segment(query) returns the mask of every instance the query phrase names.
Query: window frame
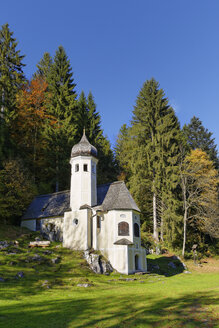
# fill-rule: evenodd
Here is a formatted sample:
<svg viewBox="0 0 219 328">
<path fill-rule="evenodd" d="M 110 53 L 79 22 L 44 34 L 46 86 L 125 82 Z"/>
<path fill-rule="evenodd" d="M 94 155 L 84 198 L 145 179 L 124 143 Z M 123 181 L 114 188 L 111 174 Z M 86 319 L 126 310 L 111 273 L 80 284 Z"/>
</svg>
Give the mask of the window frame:
<svg viewBox="0 0 219 328">
<path fill-rule="evenodd" d="M 125 221 L 120 221 L 118 224 L 118 236 L 130 236 L 130 234 L 129 223 Z"/>
</svg>

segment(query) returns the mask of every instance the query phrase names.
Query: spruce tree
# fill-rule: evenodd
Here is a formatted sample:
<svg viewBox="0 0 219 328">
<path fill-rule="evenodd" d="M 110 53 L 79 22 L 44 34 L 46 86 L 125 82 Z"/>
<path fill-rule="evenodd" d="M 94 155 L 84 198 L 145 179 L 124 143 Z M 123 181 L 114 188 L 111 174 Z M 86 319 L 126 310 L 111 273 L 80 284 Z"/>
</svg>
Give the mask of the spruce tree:
<svg viewBox="0 0 219 328">
<path fill-rule="evenodd" d="M 87 100 L 84 91 L 82 91 L 78 99 L 77 104 L 77 138 L 78 142 L 80 140 L 83 133 L 83 129 L 85 128 L 86 132 L 86 136 L 87 136 L 90 142 L 91 142 L 90 137 L 89 139 L 90 133 L 90 123 L 88 120 L 88 109 Z"/>
<path fill-rule="evenodd" d="M 129 148 L 130 142 L 130 128 L 125 124 L 123 124 L 121 128 L 117 137 L 115 149 L 115 157 L 118 164 L 119 176 L 118 175 L 119 180 L 124 180 L 127 182 L 129 178 L 129 174 L 131 171 L 130 163 L 130 159 L 131 149 Z"/>
<path fill-rule="evenodd" d="M 96 107 L 93 96 L 91 92 L 89 92 L 87 99 L 88 115 L 88 119 L 90 127 L 90 131 L 88 136 L 90 140 L 96 144 L 98 143 L 98 139 L 102 137 L 103 135 L 103 131 L 101 128 L 101 118 L 99 112 L 97 112 Z"/>
<path fill-rule="evenodd" d="M 48 78 L 50 73 L 53 62 L 53 60 L 51 56 L 48 52 L 45 52 L 42 59 L 40 61 L 37 65 L 37 70 L 35 74 L 34 73 L 34 78 L 39 77 L 45 79 L 47 81 Z"/>
<path fill-rule="evenodd" d="M 172 108 L 170 107 L 162 89 L 159 89 L 159 84 L 153 79 L 145 82 L 137 98 L 135 107 L 134 107 L 132 120 L 130 129 L 125 131 L 124 139 L 126 146 L 119 157 L 123 157 L 124 162 L 123 166 L 130 171 L 129 183 L 130 189 L 138 203 L 146 220 L 152 216 L 153 228 L 147 220 L 148 230 L 153 229 L 153 237 L 157 242 L 159 238 L 159 227 L 161 230 L 161 240 L 164 234 L 168 234 L 175 235 L 176 224 L 170 226 L 168 223 L 174 216 L 173 214 L 177 211 L 178 203 L 175 199 L 175 190 L 179 182 L 177 173 L 177 169 L 179 155 L 180 129 L 178 121 Z M 176 238 L 176 235 L 171 238 Z"/>
<path fill-rule="evenodd" d="M 0 33 L 0 112 L 0 160 L 2 161 L 3 158 L 8 157 L 9 150 L 12 146 L 10 142 L 10 125 L 12 121 L 16 115 L 16 94 L 20 88 L 21 88 L 25 81 L 23 70 L 24 65 L 22 62 L 24 56 L 20 54 L 20 50 L 17 50 L 17 44 L 16 40 L 13 36 L 13 32 L 10 31 L 8 23 L 2 26 Z"/>
<path fill-rule="evenodd" d="M 20 50 L 17 50 L 17 43 L 15 38 L 13 38 L 13 33 L 9 29 L 9 25 L 5 23 L 0 31 L 0 106 L 6 121 L 11 119 L 10 118 L 14 116 L 15 112 L 15 107 L 16 93 L 21 87 L 24 83 L 25 79 L 23 71 L 24 64 L 22 62 L 24 56 L 20 55 Z"/>
<path fill-rule="evenodd" d="M 50 180 L 56 191 L 67 188 L 69 187 L 70 173 L 69 158 L 72 146 L 75 142 L 77 118 L 76 98 L 75 85 L 69 59 L 66 54 L 64 49 L 61 45 L 56 52 L 52 66 L 47 80 L 48 86 L 48 90 L 47 94 L 48 100 L 48 114 L 56 118 L 56 124 L 47 126 L 44 133 L 48 147 L 45 155 L 48 159 L 47 179 Z"/>
<path fill-rule="evenodd" d="M 212 137 L 213 133 L 209 131 L 203 126 L 202 121 L 198 118 L 194 116 L 188 125 L 184 124 L 183 131 L 188 143 L 189 147 L 194 150 L 198 148 L 199 149 L 201 149 L 209 155 L 210 159 L 214 162 L 215 168 L 219 169 L 219 161 L 217 149 L 217 145 L 215 143 L 215 139 Z"/>
<path fill-rule="evenodd" d="M 92 93 L 90 91 L 87 98 L 86 97 L 83 91 L 82 91 L 78 100 L 77 105 L 78 110 L 77 123 L 77 130 L 78 140 L 80 139 L 84 128 L 85 128 L 86 132 L 89 142 L 95 146 L 98 150 L 98 157 L 99 161 L 97 170 L 98 183 L 103 183 L 110 182 L 116 179 L 117 173 L 114 157 L 110 144 L 107 138 L 103 135 L 103 131 L 101 127 L 101 118 L 99 112 L 97 112 L 96 107 Z"/>
</svg>

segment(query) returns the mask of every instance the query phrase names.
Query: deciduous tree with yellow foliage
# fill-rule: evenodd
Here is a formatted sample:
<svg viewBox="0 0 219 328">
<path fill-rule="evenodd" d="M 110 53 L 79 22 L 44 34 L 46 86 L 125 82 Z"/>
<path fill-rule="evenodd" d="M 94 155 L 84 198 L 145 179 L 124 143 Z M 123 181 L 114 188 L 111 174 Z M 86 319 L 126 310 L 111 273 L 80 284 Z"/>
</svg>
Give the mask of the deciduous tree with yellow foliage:
<svg viewBox="0 0 219 328">
<path fill-rule="evenodd" d="M 202 228 L 204 231 L 208 224 L 208 221 L 216 219 L 216 215 L 218 208 L 218 203 L 217 186 L 218 182 L 217 171 L 215 170 L 213 162 L 211 161 L 206 153 L 200 149 L 191 150 L 191 153 L 187 156 L 185 158 L 182 164 L 181 171 L 181 180 L 183 196 L 184 218 L 184 228 L 183 243 L 182 254 L 184 257 L 185 251 L 187 232 L 187 225 L 193 221 L 195 221 L 197 225 L 199 225 L 201 230 Z"/>
</svg>

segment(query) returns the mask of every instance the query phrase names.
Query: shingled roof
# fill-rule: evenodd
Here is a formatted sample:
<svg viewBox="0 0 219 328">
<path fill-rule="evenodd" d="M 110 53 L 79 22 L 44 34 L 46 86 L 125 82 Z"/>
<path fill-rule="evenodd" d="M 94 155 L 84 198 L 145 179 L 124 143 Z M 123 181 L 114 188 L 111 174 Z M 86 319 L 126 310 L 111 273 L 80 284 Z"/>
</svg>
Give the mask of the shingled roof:
<svg viewBox="0 0 219 328">
<path fill-rule="evenodd" d="M 28 208 L 25 214 L 24 213 L 23 219 L 32 219 L 39 218 L 52 217 L 63 216 L 66 211 L 70 210 L 70 196 L 69 191 L 62 191 L 64 192 L 59 192 L 51 194 L 36 196 Z"/>
<path fill-rule="evenodd" d="M 34 198 L 23 217 L 23 220 L 28 219 L 45 218 L 52 217 L 63 216 L 65 212 L 70 210 L 70 191 L 64 191 L 51 194 L 38 196 Z M 133 210 L 140 211 L 134 200 L 128 190 L 124 182 L 119 181 L 111 183 L 97 186 L 97 206 L 101 206 L 104 211 L 115 210 Z"/>
<path fill-rule="evenodd" d="M 125 210 L 130 209 L 140 212 L 140 209 L 139 209 L 123 181 L 118 181 L 112 183 L 101 185 L 97 187 L 97 205 L 101 205 L 104 211 L 107 211 L 115 209 L 121 210 Z"/>
<path fill-rule="evenodd" d="M 71 158 L 79 156 L 92 156 L 97 157 L 97 150 L 94 146 L 90 144 L 85 134 L 85 129 L 82 137 L 79 143 L 74 145 L 71 152 Z"/>
</svg>

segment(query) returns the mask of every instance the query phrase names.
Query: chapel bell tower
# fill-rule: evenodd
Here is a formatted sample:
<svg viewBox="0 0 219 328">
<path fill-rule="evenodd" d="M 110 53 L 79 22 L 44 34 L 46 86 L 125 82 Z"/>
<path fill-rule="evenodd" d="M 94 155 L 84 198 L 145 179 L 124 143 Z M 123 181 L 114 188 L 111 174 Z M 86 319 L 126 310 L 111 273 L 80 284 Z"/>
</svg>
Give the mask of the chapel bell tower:
<svg viewBox="0 0 219 328">
<path fill-rule="evenodd" d="M 71 166 L 71 175 L 70 198 L 70 206 L 72 211 L 80 209 L 80 207 L 84 205 L 95 206 L 97 203 L 97 198 L 96 175 L 96 166 L 98 162 L 97 155 L 97 150 L 94 146 L 90 144 L 85 134 L 85 129 L 83 135 L 78 144 L 74 145 L 72 149 L 70 162 Z"/>
</svg>

